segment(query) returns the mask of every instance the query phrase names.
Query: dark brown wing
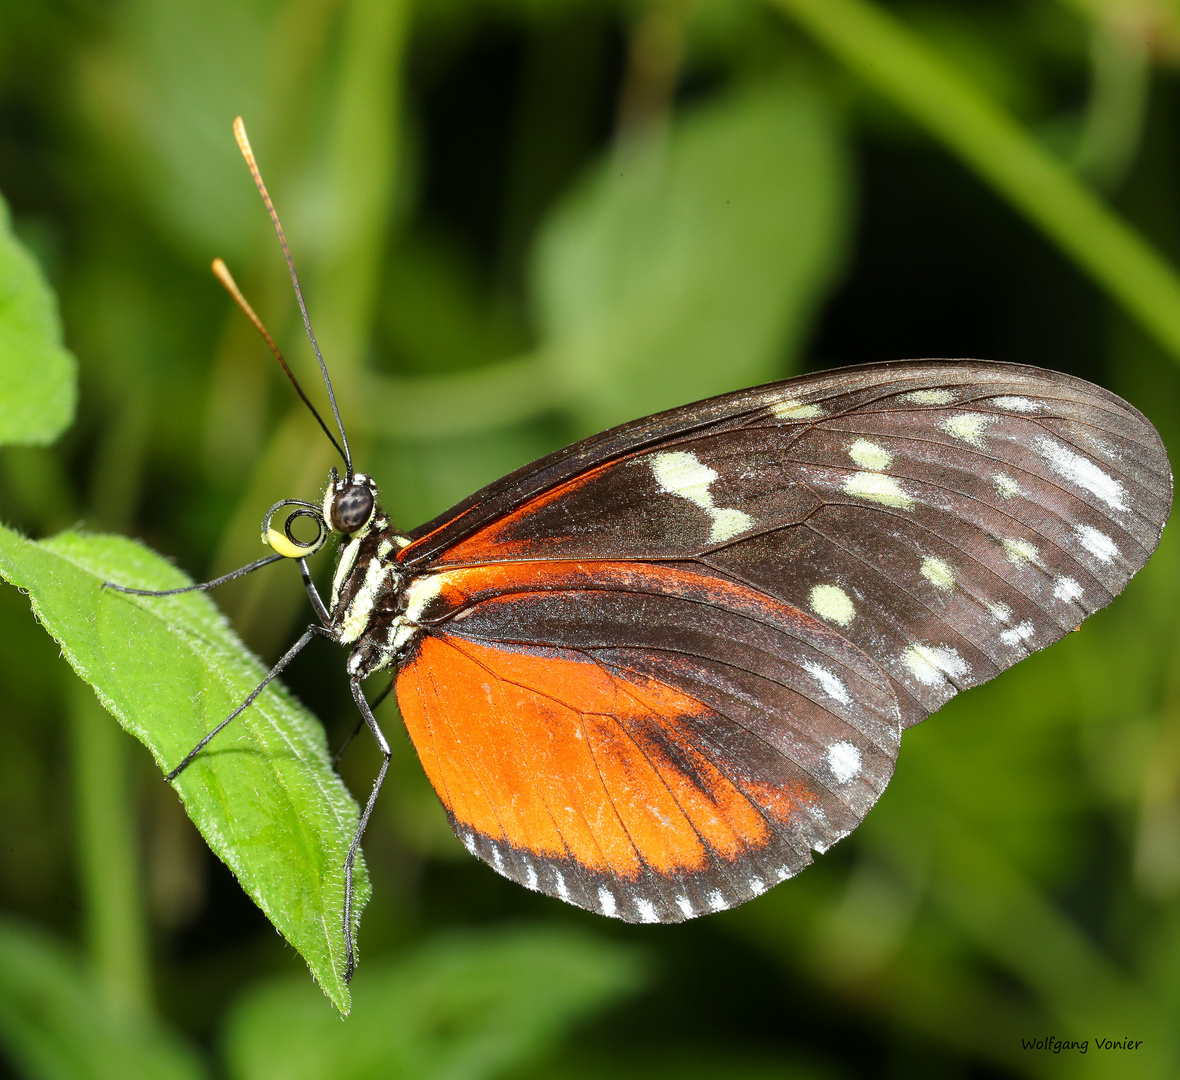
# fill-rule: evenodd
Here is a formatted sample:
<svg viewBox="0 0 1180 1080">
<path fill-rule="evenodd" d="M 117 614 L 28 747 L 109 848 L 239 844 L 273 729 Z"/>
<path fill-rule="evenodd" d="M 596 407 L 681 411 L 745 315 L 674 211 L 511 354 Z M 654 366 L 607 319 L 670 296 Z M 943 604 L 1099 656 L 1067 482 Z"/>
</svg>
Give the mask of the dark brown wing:
<svg viewBox="0 0 1180 1080">
<path fill-rule="evenodd" d="M 821 617 L 875 661 L 893 680 L 905 724 L 914 724 L 961 689 L 978 684 L 1072 629 L 1120 591 L 1153 551 L 1171 506 L 1171 475 L 1163 445 L 1149 421 L 1120 398 L 1081 379 L 1035 368 L 975 361 L 911 361 L 838 370 L 715 398 L 617 428 L 542 459 L 489 487 L 417 531 L 400 557 L 411 568 L 542 559 L 687 560 Z"/>
</svg>

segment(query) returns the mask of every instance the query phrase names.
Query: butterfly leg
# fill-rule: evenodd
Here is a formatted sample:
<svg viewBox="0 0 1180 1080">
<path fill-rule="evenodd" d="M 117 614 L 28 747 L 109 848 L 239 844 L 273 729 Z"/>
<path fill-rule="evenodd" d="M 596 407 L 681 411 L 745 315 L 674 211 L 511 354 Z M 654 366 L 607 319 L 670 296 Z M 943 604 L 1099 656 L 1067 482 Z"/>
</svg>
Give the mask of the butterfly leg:
<svg viewBox="0 0 1180 1080">
<path fill-rule="evenodd" d="M 332 761 L 333 768 L 337 767 L 346 750 L 365 725 L 365 720 L 363 715 L 343 741 L 333 756 Z M 390 693 L 394 687 L 396 679 L 392 679 L 370 705 L 370 709 L 375 711 Z"/>
<path fill-rule="evenodd" d="M 176 767 L 165 776 L 166 781 L 171 782 L 189 765 L 206 745 L 223 729 L 253 703 L 270 682 L 277 677 L 293 658 L 316 636 L 325 636 L 331 640 L 335 640 L 333 635 L 323 627 L 311 625 L 298 640 L 278 661 L 257 686 L 235 710 L 202 738 Z"/>
<path fill-rule="evenodd" d="M 345 860 L 345 882 L 344 931 L 346 943 L 346 961 L 345 980 L 350 980 L 355 969 L 355 954 L 353 940 L 352 914 L 353 900 L 353 875 L 355 859 L 361 841 L 388 770 L 391 758 L 390 746 L 373 714 L 372 709 L 364 695 L 359 678 L 354 677 L 351 681 L 352 694 L 364 721 L 374 735 L 383 756 L 383 762 L 359 821 L 357 829 Z"/>
</svg>

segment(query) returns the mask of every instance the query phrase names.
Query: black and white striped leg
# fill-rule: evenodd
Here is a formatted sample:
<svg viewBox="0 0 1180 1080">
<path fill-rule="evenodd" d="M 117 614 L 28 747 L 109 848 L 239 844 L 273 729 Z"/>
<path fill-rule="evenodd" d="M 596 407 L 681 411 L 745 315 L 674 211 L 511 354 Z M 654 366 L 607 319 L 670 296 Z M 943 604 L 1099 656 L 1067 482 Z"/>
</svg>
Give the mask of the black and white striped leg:
<svg viewBox="0 0 1180 1080">
<path fill-rule="evenodd" d="M 365 720 L 362 714 L 355 726 L 345 738 L 333 756 L 332 761 L 333 768 L 337 767 L 345 752 L 364 726 Z M 394 677 L 379 694 L 370 705 L 370 709 L 375 711 L 390 693 L 395 685 L 396 677 Z"/>
<path fill-rule="evenodd" d="M 353 938 L 353 874 L 356 855 L 388 770 L 391 758 L 390 746 L 375 718 L 371 708 L 363 693 L 360 680 L 354 677 L 350 683 L 353 697 L 365 723 L 373 733 L 383 757 L 383 761 L 369 797 L 361 815 L 357 829 L 345 860 L 345 881 L 344 932 L 346 944 L 346 962 L 345 979 L 350 981 L 355 969 L 355 952 Z"/>
<path fill-rule="evenodd" d="M 311 625 L 297 641 L 278 661 L 258 685 L 235 710 L 202 738 L 185 757 L 177 767 L 167 774 L 166 781 L 171 782 L 186 768 L 212 739 L 254 702 L 262 691 L 315 636 L 324 636 L 334 641 L 333 635 L 321 626 Z"/>
</svg>

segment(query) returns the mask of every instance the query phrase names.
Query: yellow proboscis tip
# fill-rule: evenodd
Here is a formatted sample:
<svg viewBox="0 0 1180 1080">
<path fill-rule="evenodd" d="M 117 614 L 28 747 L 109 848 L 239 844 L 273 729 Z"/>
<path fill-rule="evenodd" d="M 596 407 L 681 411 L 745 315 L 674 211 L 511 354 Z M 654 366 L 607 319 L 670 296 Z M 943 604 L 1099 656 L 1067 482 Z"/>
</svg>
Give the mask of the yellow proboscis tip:
<svg viewBox="0 0 1180 1080">
<path fill-rule="evenodd" d="M 315 549 L 314 545 L 302 545 L 293 542 L 282 532 L 269 527 L 264 538 L 265 542 L 277 553 L 288 558 L 301 558 L 313 553 Z"/>
</svg>

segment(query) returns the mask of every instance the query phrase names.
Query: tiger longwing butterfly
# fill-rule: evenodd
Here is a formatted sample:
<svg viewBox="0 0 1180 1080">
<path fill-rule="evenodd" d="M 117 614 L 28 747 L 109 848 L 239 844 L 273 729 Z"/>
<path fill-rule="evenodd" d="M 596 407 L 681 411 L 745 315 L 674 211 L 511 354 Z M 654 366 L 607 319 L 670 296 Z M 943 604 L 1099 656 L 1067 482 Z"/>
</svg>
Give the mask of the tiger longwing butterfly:
<svg viewBox="0 0 1180 1080">
<path fill-rule="evenodd" d="M 352 974 L 352 865 L 389 762 L 389 746 L 362 691 L 362 679 L 391 670 L 404 724 L 457 835 L 469 850 L 509 879 L 572 904 L 632 922 L 674 922 L 738 905 L 794 874 L 859 824 L 891 778 L 903 729 L 1069 631 L 1119 593 L 1156 547 L 1171 506 L 1171 475 L 1164 446 L 1149 420 L 1118 396 L 1078 378 L 1033 367 L 971 360 L 917 360 L 844 368 L 712 398 L 613 428 L 523 467 L 411 532 L 399 533 L 380 506 L 375 482 L 354 470 L 327 371 L 312 335 L 340 438 L 339 443 L 278 358 L 345 462 L 344 477 L 333 471 L 321 505 L 288 499 L 268 512 L 263 534 L 276 553 L 201 589 L 286 557 L 298 561 L 317 619 L 267 677 L 264 687 L 314 635 L 353 647 L 347 665 L 354 701 L 385 756 L 346 862 L 348 974 Z M 322 603 L 304 561 L 334 532 L 342 536 L 330 601 Z M 282 240 L 283 235 L 239 119 L 234 131 Z M 171 781 L 262 690 L 261 686 L 168 775 Z M 319 525 L 313 543 L 295 540 L 291 523 L 303 515 Z M 222 265 L 214 264 L 224 284 L 266 335 Z M 288 504 L 296 507 L 280 531 L 270 520 Z"/>
</svg>

